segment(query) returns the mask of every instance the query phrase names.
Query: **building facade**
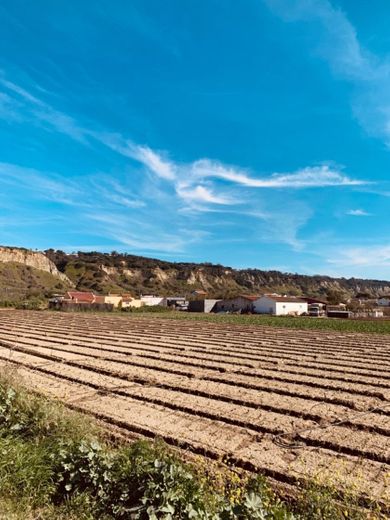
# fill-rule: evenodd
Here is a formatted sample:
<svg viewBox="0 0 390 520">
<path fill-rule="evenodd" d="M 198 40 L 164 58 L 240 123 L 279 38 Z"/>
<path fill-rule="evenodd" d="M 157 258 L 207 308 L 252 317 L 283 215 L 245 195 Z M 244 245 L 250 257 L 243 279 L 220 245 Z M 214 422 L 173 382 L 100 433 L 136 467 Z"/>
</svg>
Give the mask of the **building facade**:
<svg viewBox="0 0 390 520">
<path fill-rule="evenodd" d="M 305 300 L 297 298 L 285 296 L 268 295 L 264 295 L 253 302 L 253 309 L 255 313 L 262 314 L 267 314 L 279 316 L 284 315 L 300 315 L 308 313 L 308 304 Z"/>
</svg>

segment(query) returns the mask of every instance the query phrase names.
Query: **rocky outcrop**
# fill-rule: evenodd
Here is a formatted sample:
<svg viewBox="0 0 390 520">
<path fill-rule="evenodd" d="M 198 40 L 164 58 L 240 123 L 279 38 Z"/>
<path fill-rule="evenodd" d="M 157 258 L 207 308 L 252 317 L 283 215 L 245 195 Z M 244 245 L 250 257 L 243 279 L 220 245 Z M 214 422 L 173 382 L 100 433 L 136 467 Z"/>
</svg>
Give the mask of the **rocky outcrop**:
<svg viewBox="0 0 390 520">
<path fill-rule="evenodd" d="M 158 267 L 153 270 L 154 276 L 155 279 L 160 282 L 163 283 L 167 282 L 170 278 L 170 274 L 167 273 Z"/>
<path fill-rule="evenodd" d="M 56 266 L 44 253 L 20 248 L 4 247 L 0 246 L 0 262 L 7 263 L 16 263 L 31 267 L 39 270 L 47 272 L 54 276 L 59 278 L 62 281 L 70 285 L 73 285 L 67 276 L 59 271 Z"/>
</svg>

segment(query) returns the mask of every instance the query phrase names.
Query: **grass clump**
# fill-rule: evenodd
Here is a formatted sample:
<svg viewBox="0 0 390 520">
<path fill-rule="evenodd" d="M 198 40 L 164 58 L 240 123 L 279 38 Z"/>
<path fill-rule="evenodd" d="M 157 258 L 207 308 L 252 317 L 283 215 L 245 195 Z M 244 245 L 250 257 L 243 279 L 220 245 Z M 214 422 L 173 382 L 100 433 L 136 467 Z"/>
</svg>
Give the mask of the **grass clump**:
<svg viewBox="0 0 390 520">
<path fill-rule="evenodd" d="M 191 462 L 184 462 L 177 452 L 170 449 L 162 442 L 139 441 L 129 445 L 113 445 L 93 422 L 82 415 L 67 411 L 62 405 L 27 392 L 13 376 L 0 374 L 0 519 L 109 520 L 190 520 L 296 520 L 345 519 L 345 507 L 330 509 L 331 496 L 322 494 L 319 487 L 313 494 L 306 493 L 293 507 L 279 499 L 264 479 L 200 457 L 193 457 Z M 348 518 L 359 519 L 376 517 L 358 516 L 352 508 Z"/>
</svg>

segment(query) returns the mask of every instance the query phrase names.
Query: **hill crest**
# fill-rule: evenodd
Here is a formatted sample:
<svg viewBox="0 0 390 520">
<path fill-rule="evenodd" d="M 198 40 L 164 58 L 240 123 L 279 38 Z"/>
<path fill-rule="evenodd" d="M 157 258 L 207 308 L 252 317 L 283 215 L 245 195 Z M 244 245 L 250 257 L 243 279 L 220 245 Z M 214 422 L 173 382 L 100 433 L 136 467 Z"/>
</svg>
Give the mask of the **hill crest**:
<svg viewBox="0 0 390 520">
<path fill-rule="evenodd" d="M 98 292 L 112 292 L 123 291 L 141 294 L 157 293 L 163 295 L 181 294 L 188 295 L 195 289 L 204 289 L 210 297 L 227 297 L 239 294 L 257 294 L 269 291 L 283 293 L 291 295 L 324 296 L 332 292 L 342 292 L 351 297 L 361 294 L 377 297 L 385 293 L 390 293 L 390 281 L 337 278 L 319 275 L 312 276 L 255 269 L 236 269 L 218 264 L 182 262 L 171 262 L 134 255 L 117 253 L 81 252 L 69 254 L 51 249 L 44 253 L 54 263 L 59 271 L 65 274 L 80 289 L 89 289 Z"/>
<path fill-rule="evenodd" d="M 275 292 L 296 296 L 328 297 L 332 294 L 338 293 L 348 297 L 363 295 L 374 298 L 390 292 L 390 281 L 349 278 L 333 278 L 329 276 L 317 275 L 312 276 L 255 269 L 236 269 L 218 264 L 182 262 L 172 262 L 129 254 L 90 252 L 81 252 L 69 254 L 59 250 L 50 249 L 42 252 L 13 247 L 0 247 L 0 265 L 9 278 L 4 275 L 1 281 L 2 292 L 6 293 L 7 286 L 12 286 L 15 293 L 22 297 L 34 288 L 34 280 L 39 280 L 39 291 L 43 294 L 47 295 L 62 288 L 73 286 L 80 290 L 92 290 L 97 293 L 126 292 L 135 295 L 143 294 L 178 295 L 189 296 L 194 289 L 204 289 L 210 297 L 224 298 L 244 294 L 260 294 L 266 292 Z M 26 268 L 34 270 L 30 282 L 26 282 Z M 47 274 L 43 278 L 38 274 L 42 271 Z M 12 264 L 14 269 L 6 268 Z"/>
</svg>

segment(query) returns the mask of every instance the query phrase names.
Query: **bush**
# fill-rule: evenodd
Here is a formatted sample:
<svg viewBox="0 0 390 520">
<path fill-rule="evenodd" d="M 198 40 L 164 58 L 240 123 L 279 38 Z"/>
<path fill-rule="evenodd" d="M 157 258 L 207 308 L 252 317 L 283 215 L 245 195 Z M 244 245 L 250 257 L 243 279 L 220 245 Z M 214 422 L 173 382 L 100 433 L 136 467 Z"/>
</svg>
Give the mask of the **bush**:
<svg viewBox="0 0 390 520">
<path fill-rule="evenodd" d="M 40 298 L 36 297 L 31 297 L 31 298 L 24 301 L 18 303 L 16 307 L 17 309 L 32 310 L 42 310 L 46 308 L 47 308 L 47 302 L 44 300 Z"/>
</svg>

